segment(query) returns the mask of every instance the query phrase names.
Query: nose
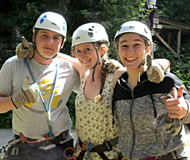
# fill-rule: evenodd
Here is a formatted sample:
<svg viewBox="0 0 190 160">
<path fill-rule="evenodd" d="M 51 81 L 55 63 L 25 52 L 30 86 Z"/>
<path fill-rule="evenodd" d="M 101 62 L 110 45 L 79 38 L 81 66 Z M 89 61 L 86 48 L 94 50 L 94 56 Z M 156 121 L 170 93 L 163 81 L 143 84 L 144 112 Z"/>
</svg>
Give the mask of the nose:
<svg viewBox="0 0 190 160">
<path fill-rule="evenodd" d="M 83 51 L 81 51 L 80 56 L 80 57 L 84 58 L 82 57 L 85 57 L 86 53 Z"/>
<path fill-rule="evenodd" d="M 126 52 L 130 53 L 133 52 L 133 48 L 130 44 L 128 51 Z"/>
<path fill-rule="evenodd" d="M 53 43 L 53 37 L 48 37 L 47 42 L 49 43 Z"/>
</svg>

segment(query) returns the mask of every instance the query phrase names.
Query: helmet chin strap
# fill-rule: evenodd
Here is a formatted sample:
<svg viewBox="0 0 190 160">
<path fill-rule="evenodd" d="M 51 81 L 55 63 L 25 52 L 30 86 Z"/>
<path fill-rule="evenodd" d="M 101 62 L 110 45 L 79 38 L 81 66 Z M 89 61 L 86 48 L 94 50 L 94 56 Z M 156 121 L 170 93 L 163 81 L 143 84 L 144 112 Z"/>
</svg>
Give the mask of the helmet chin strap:
<svg viewBox="0 0 190 160">
<path fill-rule="evenodd" d="M 94 83 L 94 79 L 95 69 L 97 65 L 100 65 L 101 61 L 103 58 L 105 54 L 105 52 L 100 59 L 100 56 L 99 58 L 97 47 L 96 48 L 95 44 L 94 42 L 95 51 L 96 49 L 97 58 L 97 62 L 93 68 L 92 67 L 93 71 L 92 76 L 92 80 Z"/>
<path fill-rule="evenodd" d="M 139 69 L 138 82 L 140 82 L 140 67 L 143 65 L 145 65 L 146 57 L 144 57 L 142 61 L 138 67 Z"/>
</svg>

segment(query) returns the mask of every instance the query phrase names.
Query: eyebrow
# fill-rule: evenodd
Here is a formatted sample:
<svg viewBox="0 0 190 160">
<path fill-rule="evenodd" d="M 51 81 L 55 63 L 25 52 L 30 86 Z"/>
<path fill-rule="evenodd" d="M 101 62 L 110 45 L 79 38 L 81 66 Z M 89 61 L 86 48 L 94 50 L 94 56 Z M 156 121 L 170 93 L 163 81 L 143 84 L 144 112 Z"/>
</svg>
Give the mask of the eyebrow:
<svg viewBox="0 0 190 160">
<path fill-rule="evenodd" d="M 140 39 L 135 39 L 132 41 L 138 41 L 142 42 L 142 40 Z M 120 42 L 120 44 L 125 42 L 129 42 L 126 40 L 124 40 Z"/>
</svg>

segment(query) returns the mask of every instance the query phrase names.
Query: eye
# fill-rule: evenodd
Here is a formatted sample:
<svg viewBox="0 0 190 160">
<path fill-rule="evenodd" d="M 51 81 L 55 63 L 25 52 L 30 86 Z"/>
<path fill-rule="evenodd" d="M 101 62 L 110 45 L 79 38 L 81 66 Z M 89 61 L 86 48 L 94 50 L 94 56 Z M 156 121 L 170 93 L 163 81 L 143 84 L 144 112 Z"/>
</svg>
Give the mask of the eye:
<svg viewBox="0 0 190 160">
<path fill-rule="evenodd" d="M 90 48 L 86 48 L 86 51 L 90 51 Z"/>
<path fill-rule="evenodd" d="M 79 53 L 81 53 L 81 50 L 76 50 L 77 55 Z"/>
<path fill-rule="evenodd" d="M 125 44 L 120 46 L 123 48 L 127 48 L 129 46 Z"/>
<path fill-rule="evenodd" d="M 136 47 L 138 47 L 142 44 L 137 43 L 133 45 Z"/>
<path fill-rule="evenodd" d="M 54 39 L 58 40 L 62 38 L 58 36 L 56 36 L 55 35 Z"/>
<path fill-rule="evenodd" d="M 42 37 L 46 38 L 48 36 L 45 34 L 43 34 Z"/>
</svg>

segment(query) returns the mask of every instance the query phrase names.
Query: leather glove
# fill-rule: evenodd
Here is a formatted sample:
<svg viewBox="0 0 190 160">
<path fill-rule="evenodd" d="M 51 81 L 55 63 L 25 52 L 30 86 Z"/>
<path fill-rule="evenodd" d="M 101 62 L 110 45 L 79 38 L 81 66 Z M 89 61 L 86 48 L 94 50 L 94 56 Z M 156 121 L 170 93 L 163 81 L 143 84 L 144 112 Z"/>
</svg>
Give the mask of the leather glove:
<svg viewBox="0 0 190 160">
<path fill-rule="evenodd" d="M 180 120 L 176 118 L 171 118 L 167 116 L 169 115 L 163 114 L 158 117 L 154 119 L 153 124 L 153 128 L 157 129 L 158 128 L 162 126 L 164 126 L 166 128 L 166 132 L 171 134 L 173 136 L 177 135 L 180 132 L 181 128 L 181 122 Z M 163 101 L 165 103 L 167 99 L 174 97 L 175 99 L 177 96 L 177 90 L 173 88 L 172 88 L 171 92 L 166 95 L 167 96 L 162 96 L 161 98 Z"/>
<path fill-rule="evenodd" d="M 164 71 L 160 65 L 156 62 L 152 60 L 152 57 L 149 53 L 147 56 L 147 66 L 148 66 L 147 70 L 146 70 L 149 81 L 156 83 L 159 83 L 163 81 L 164 77 Z"/>
<path fill-rule="evenodd" d="M 108 73 L 113 73 L 118 69 L 123 67 L 121 63 L 120 64 L 117 60 L 111 59 L 110 58 L 106 64 L 106 66 Z"/>
<path fill-rule="evenodd" d="M 31 59 L 32 57 L 33 59 L 34 53 L 34 44 L 30 42 L 27 41 L 23 35 L 21 38 L 21 42 L 23 43 L 19 43 L 16 47 L 16 54 L 19 59 L 25 58 L 26 56 Z"/>
<path fill-rule="evenodd" d="M 29 103 L 34 103 L 38 101 L 39 99 L 39 92 L 37 83 L 35 83 L 31 85 L 29 83 L 29 77 L 25 76 L 24 84 L 22 88 L 15 93 L 13 94 L 11 98 L 13 103 L 17 109 L 22 106 Z"/>
</svg>

